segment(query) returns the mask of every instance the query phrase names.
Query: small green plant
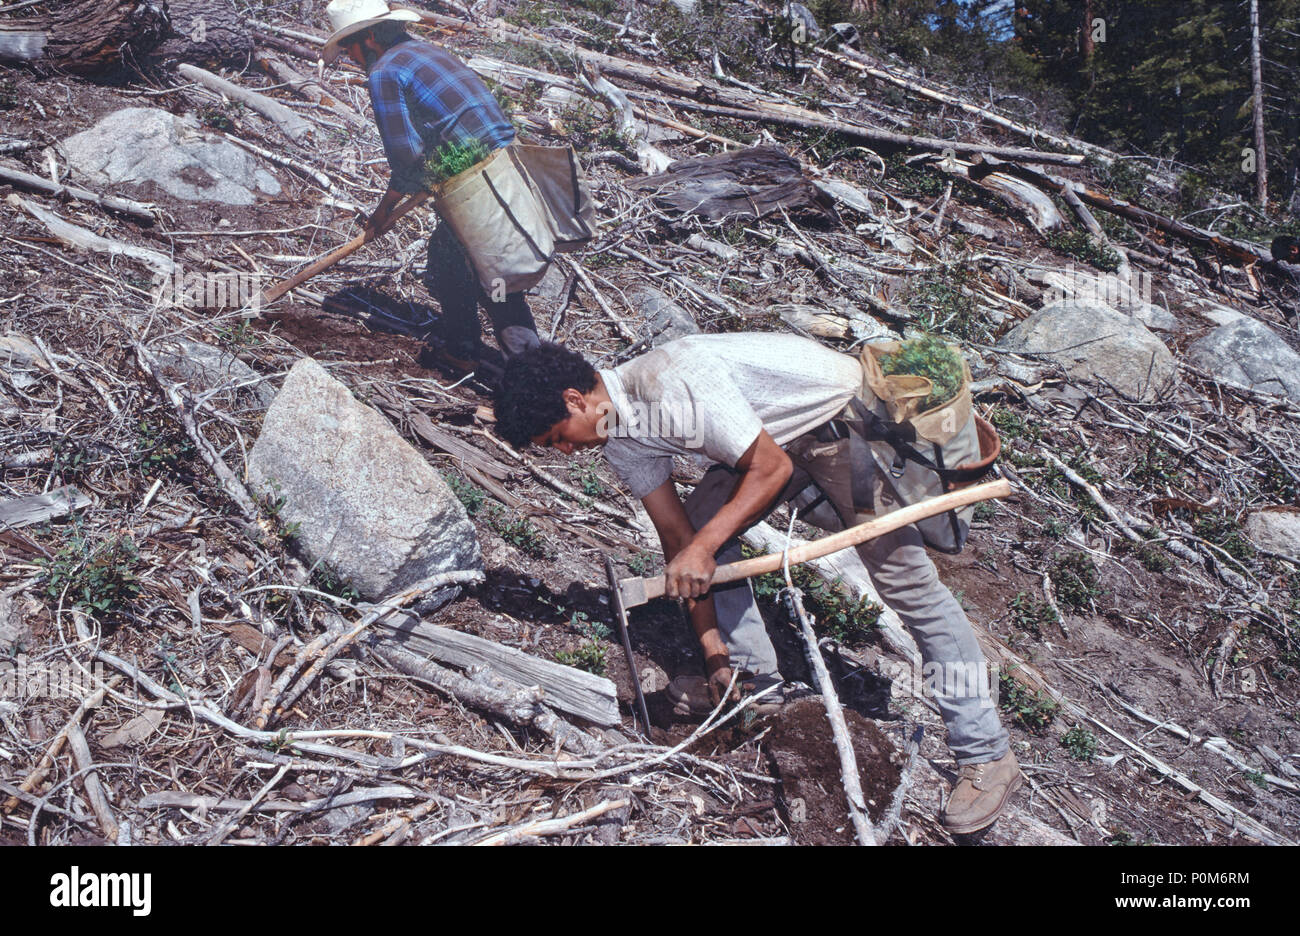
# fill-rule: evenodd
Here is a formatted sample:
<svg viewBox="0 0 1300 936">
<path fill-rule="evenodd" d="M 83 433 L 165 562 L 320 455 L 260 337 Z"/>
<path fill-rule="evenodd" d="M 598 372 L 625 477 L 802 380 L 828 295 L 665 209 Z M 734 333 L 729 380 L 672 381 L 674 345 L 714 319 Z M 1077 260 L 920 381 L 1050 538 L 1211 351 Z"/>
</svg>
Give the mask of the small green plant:
<svg viewBox="0 0 1300 936">
<path fill-rule="evenodd" d="M 633 556 L 627 561 L 627 565 L 630 571 L 635 575 L 645 577 L 657 566 L 655 554 L 646 550 L 642 550 Z"/>
<path fill-rule="evenodd" d="M 960 354 L 946 342 L 934 336 L 928 335 L 923 337 L 902 342 L 897 351 L 879 356 L 879 363 L 884 375 L 913 375 L 925 377 L 932 382 L 932 391 L 921 404 L 921 410 L 926 411 L 946 403 L 955 397 L 960 389 L 964 375 L 963 363 Z"/>
<path fill-rule="evenodd" d="M 1055 249 L 1104 271 L 1113 272 L 1119 268 L 1121 258 L 1111 247 L 1103 243 L 1087 232 L 1074 230 L 1049 232 L 1046 237 L 1049 244 Z"/>
<path fill-rule="evenodd" d="M 604 642 L 610 638 L 612 631 L 605 625 L 599 622 L 591 621 L 586 613 L 581 611 L 573 611 L 569 624 L 584 638 L 575 650 L 556 652 L 555 659 L 560 663 L 590 672 L 596 675 L 604 675 L 607 663 L 607 647 Z"/>
<path fill-rule="evenodd" d="M 236 349 L 256 347 L 264 341 L 262 336 L 247 318 L 240 318 L 236 324 L 226 324 L 217 328 L 215 334 L 218 341 Z"/>
<path fill-rule="evenodd" d="M 1265 775 L 1261 772 L 1246 770 L 1243 775 L 1249 782 L 1262 789 L 1267 789 L 1269 785 Z"/>
<path fill-rule="evenodd" d="M 1098 742 L 1096 737 L 1091 731 L 1075 725 L 1065 732 L 1061 738 L 1062 746 L 1072 758 L 1082 761 L 1091 761 L 1096 755 L 1098 748 Z"/>
<path fill-rule="evenodd" d="M 1063 555 L 1049 568 L 1048 573 L 1055 588 L 1058 603 L 1073 610 L 1082 610 L 1089 607 L 1093 599 L 1101 595 L 1103 591 L 1099 586 L 1097 569 L 1090 557 L 1080 552 L 1068 552 Z"/>
<path fill-rule="evenodd" d="M 802 591 L 805 610 L 814 617 L 816 629 L 840 643 L 850 647 L 861 645 L 874 633 L 882 610 L 880 606 L 864 598 L 854 598 L 847 594 L 838 582 L 827 582 L 808 566 L 791 566 L 791 581 Z M 765 600 L 775 600 L 786 585 L 781 571 L 758 576 L 752 583 L 756 597 Z M 742 545 L 742 554 L 748 558 L 761 554 Z"/>
<path fill-rule="evenodd" d="M 490 526 L 501 538 L 526 554 L 535 558 L 547 558 L 551 552 L 542 533 L 532 521 L 498 505 L 489 505 L 488 522 Z"/>
<path fill-rule="evenodd" d="M 987 324 L 981 320 L 971 284 L 976 279 L 974 270 L 963 264 L 952 264 L 926 273 L 909 286 L 902 303 L 916 315 L 918 327 L 927 332 L 944 335 L 967 341 L 987 341 L 993 336 Z"/>
<path fill-rule="evenodd" d="M 581 489 L 582 493 L 588 497 L 603 497 L 606 492 L 593 460 L 571 466 L 569 472 L 570 479 Z"/>
<path fill-rule="evenodd" d="M 331 566 L 327 563 L 322 562 L 315 566 L 311 574 L 310 585 L 317 590 L 351 602 L 359 601 L 360 593 L 349 583 Z"/>
<path fill-rule="evenodd" d="M 465 508 L 467 514 L 471 517 L 477 515 L 484 505 L 486 494 L 481 488 L 454 472 L 445 471 L 441 474 L 449 487 Z"/>
<path fill-rule="evenodd" d="M 93 543 L 78 525 L 64 546 L 51 558 L 38 561 L 44 569 L 46 595 L 52 599 L 64 599 L 101 621 L 116 617 L 140 594 L 140 584 L 136 574 L 141 564 L 137 544 L 128 536 L 113 536 Z"/>
<path fill-rule="evenodd" d="M 181 433 L 169 430 L 165 426 L 151 422 L 146 419 L 140 419 L 137 424 L 136 441 L 134 456 L 136 462 L 145 472 L 174 471 L 182 460 L 194 453 L 194 447 L 188 437 Z"/>
<path fill-rule="evenodd" d="M 1055 625 L 1060 622 L 1056 612 L 1048 602 L 1038 600 L 1025 592 L 1019 592 L 1008 605 L 1012 623 L 1019 628 L 1041 636 L 1044 625 Z"/>
<path fill-rule="evenodd" d="M 426 188 L 436 186 L 456 176 L 478 164 L 488 157 L 489 151 L 486 145 L 475 137 L 464 141 L 449 141 L 438 147 L 425 163 L 425 180 Z"/>
<path fill-rule="evenodd" d="M 1220 512 L 1207 512 L 1199 514 L 1194 524 L 1194 529 L 1197 535 L 1216 545 L 1229 555 L 1238 560 L 1248 560 L 1256 554 L 1254 548 L 1243 536 L 1239 525 L 1235 518 Z"/>
<path fill-rule="evenodd" d="M 998 431 L 1004 442 L 1022 438 L 1028 441 L 1036 442 L 1041 440 L 1041 429 L 1037 426 L 1028 422 L 1013 410 L 1000 407 L 993 410 L 989 421 Z"/>
<path fill-rule="evenodd" d="M 282 493 L 279 481 L 271 479 L 268 486 L 270 490 L 259 499 L 259 505 L 276 525 L 276 535 L 281 543 L 288 544 L 297 534 L 301 525 L 300 521 L 286 523 L 282 515 L 287 503 L 287 497 Z"/>
<path fill-rule="evenodd" d="M 1148 432 L 1129 471 L 1128 477 L 1130 481 L 1144 488 L 1169 486 L 1178 487 L 1185 481 L 1185 473 L 1182 468 L 1183 457 L 1171 449 L 1153 432 Z"/>
<path fill-rule="evenodd" d="M 1040 692 L 1032 693 L 1012 676 L 1008 670 L 1004 669 L 999 672 L 999 707 L 1025 728 L 1036 733 L 1040 733 L 1049 726 L 1059 711 L 1059 704 Z"/>
<path fill-rule="evenodd" d="M 211 106 L 199 111 L 200 122 L 207 128 L 220 132 L 231 132 L 237 128 L 233 117 L 241 105 L 233 102 L 218 106 Z"/>
</svg>

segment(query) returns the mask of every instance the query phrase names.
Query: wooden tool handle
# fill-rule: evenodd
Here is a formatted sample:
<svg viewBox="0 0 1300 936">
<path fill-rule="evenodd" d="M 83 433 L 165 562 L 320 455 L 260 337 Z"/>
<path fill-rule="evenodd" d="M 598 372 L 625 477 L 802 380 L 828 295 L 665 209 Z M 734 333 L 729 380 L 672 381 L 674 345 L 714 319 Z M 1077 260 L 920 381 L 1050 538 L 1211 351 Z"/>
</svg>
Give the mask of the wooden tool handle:
<svg viewBox="0 0 1300 936">
<path fill-rule="evenodd" d="M 925 500 L 878 518 L 789 550 L 789 562 L 791 566 L 814 559 L 820 558 L 878 537 L 924 519 L 985 500 L 1010 496 L 1012 492 L 1011 484 L 1005 479 L 998 479 Z M 717 567 L 710 582 L 711 586 L 768 573 L 782 568 L 784 553 L 773 553 Z M 665 592 L 665 576 L 659 576 L 643 579 L 646 602 L 663 596 Z M 620 587 L 627 594 L 624 586 L 632 579 L 621 582 Z"/>
<path fill-rule="evenodd" d="M 263 303 L 271 302 L 353 253 L 361 247 L 385 233 L 402 217 L 431 197 L 429 192 L 420 192 L 413 195 L 393 209 L 388 224 L 380 231 L 365 231 L 352 240 L 311 264 L 293 276 L 263 291 L 261 298 Z"/>
</svg>

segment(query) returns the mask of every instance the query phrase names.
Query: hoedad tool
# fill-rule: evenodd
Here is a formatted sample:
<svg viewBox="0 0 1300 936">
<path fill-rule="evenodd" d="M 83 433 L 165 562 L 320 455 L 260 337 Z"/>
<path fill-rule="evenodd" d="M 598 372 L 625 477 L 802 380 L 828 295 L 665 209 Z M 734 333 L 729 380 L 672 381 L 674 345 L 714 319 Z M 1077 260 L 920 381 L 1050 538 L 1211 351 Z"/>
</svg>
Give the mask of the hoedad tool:
<svg viewBox="0 0 1300 936">
<path fill-rule="evenodd" d="M 998 479 L 921 501 L 884 516 L 802 545 L 789 551 L 789 564 L 793 565 L 823 557 L 894 531 L 920 520 L 985 500 L 1010 496 L 1012 490 L 1009 481 Z M 665 594 L 665 579 L 663 575 L 647 578 L 634 577 L 621 580 L 615 585 L 611 571 L 611 587 L 624 629 L 626 609 L 642 605 Z M 711 586 L 776 571 L 782 567 L 785 553 L 773 553 L 717 567 L 711 580 Z"/>
<path fill-rule="evenodd" d="M 641 719 L 646 738 L 650 738 L 650 722 L 637 667 L 631 647 L 627 619 L 626 609 L 622 601 L 621 594 L 612 559 L 606 555 L 605 563 L 621 641 L 626 655 L 635 695 L 636 711 Z"/>
<path fill-rule="evenodd" d="M 366 231 L 352 240 L 311 264 L 293 276 L 263 291 L 260 298 L 263 303 L 271 302 L 337 263 L 371 241 L 386 233 L 403 216 L 426 201 L 430 196 L 430 192 L 418 192 L 397 205 L 391 212 L 388 224 L 381 231 Z"/>
</svg>

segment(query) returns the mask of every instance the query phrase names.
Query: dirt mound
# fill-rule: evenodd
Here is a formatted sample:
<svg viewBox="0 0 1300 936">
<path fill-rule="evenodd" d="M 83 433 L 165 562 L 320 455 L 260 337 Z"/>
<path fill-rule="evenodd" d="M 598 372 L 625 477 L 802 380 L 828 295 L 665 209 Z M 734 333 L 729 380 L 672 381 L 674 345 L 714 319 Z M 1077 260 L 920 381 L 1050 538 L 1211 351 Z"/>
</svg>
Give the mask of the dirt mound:
<svg viewBox="0 0 1300 936">
<path fill-rule="evenodd" d="M 764 743 L 770 772 L 779 780 L 778 799 L 783 819 L 789 824 L 794 841 L 801 844 L 850 845 L 855 841 L 848 817 L 840 764 L 823 705 L 819 699 L 803 699 L 786 706 Z M 872 821 L 880 819 L 900 781 L 900 768 L 895 762 L 896 748 L 874 723 L 852 711 L 844 711 L 853 744 L 863 791 Z"/>
</svg>

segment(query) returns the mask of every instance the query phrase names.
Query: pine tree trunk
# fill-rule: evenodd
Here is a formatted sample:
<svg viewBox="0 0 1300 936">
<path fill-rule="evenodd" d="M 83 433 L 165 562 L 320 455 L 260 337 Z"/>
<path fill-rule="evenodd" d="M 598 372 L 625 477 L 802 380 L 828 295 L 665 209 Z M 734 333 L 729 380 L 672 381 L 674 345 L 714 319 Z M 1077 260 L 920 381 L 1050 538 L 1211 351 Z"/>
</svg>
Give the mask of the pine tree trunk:
<svg viewBox="0 0 1300 936">
<path fill-rule="evenodd" d="M 1252 90 L 1253 102 L 1254 139 L 1256 154 L 1256 177 L 1257 199 L 1261 208 L 1267 208 L 1268 199 L 1267 182 L 1266 153 L 1263 113 L 1263 93 L 1258 0 L 1250 0 Z"/>
</svg>

